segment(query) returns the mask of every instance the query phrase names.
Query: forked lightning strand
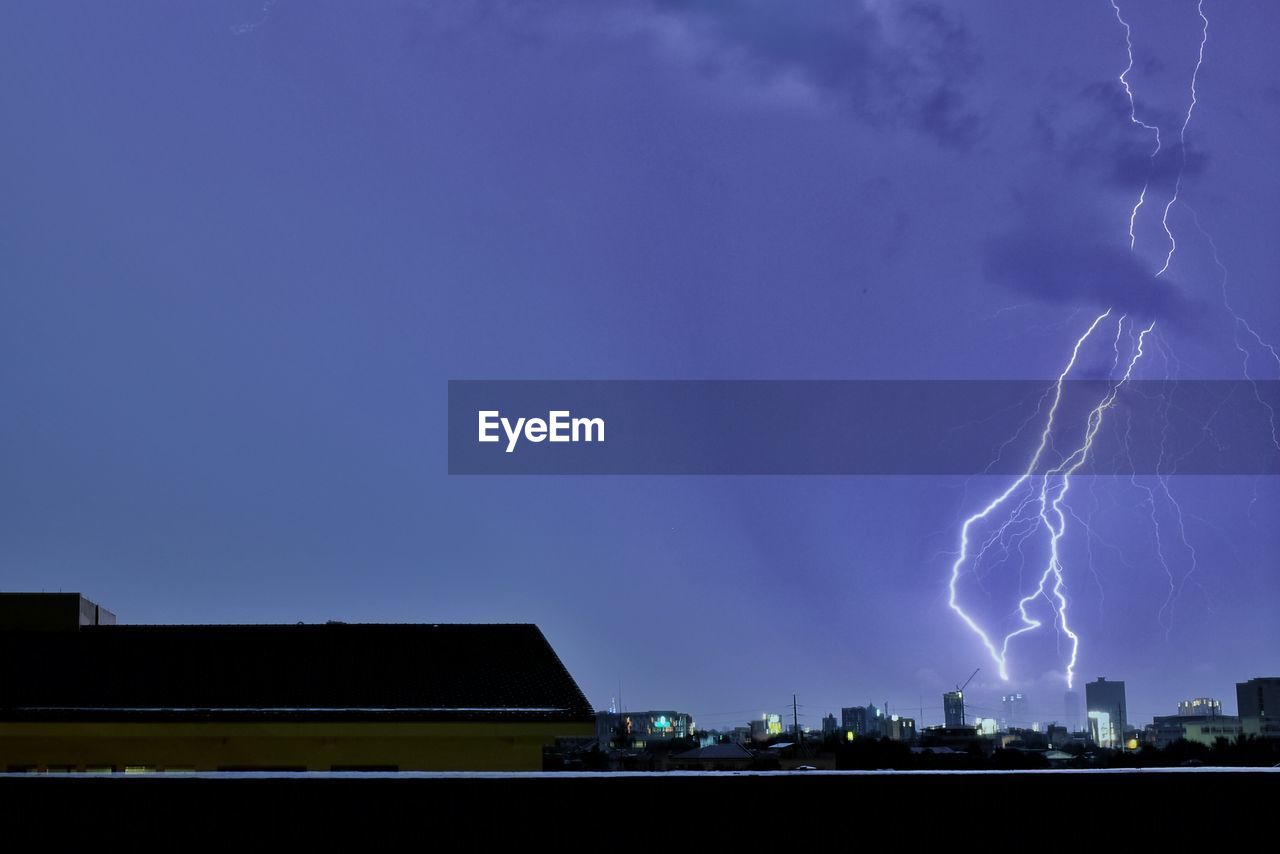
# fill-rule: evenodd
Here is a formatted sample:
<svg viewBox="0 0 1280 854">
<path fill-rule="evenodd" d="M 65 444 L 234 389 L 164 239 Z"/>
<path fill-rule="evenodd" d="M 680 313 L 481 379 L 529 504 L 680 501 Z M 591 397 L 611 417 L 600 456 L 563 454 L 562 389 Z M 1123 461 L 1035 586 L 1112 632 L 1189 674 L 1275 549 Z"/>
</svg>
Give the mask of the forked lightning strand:
<svg viewBox="0 0 1280 854">
<path fill-rule="evenodd" d="M 1139 331 L 1122 376 L 1111 383 L 1088 415 L 1081 439 L 1051 468 L 1039 475 L 1047 454 L 1065 441 L 1055 433 L 1066 380 L 1075 368 L 1081 351 L 1102 322 L 1112 314 L 1110 308 L 1097 316 L 1075 343 L 1069 359 L 1055 382 L 1039 443 L 1022 474 L 1001 493 L 961 524 L 957 557 L 951 567 L 949 606 L 981 640 L 997 666 L 1001 679 L 1009 679 L 1009 650 L 1012 640 L 1043 625 L 1027 608 L 1038 599 L 1044 599 L 1054 610 L 1055 627 L 1070 640 L 1070 652 L 1065 671 L 1067 686 L 1072 686 L 1080 643 L 1079 635 L 1070 627 L 1062 545 L 1067 533 L 1068 516 L 1079 519 L 1065 503 L 1075 473 L 1086 464 L 1105 415 L 1142 358 L 1147 337 L 1155 329 L 1154 321 Z M 1047 557 L 1034 588 L 1018 600 L 1016 613 L 1021 625 L 996 643 L 991 633 L 960 605 L 957 586 L 966 570 L 980 580 L 980 564 L 990 549 L 999 544 L 1007 557 L 1012 542 L 1022 543 L 1040 531 L 1046 536 Z M 1160 127 L 1140 120 L 1128 76 L 1135 65 L 1130 27 L 1116 0 L 1109 0 L 1115 15 L 1124 30 L 1128 64 L 1118 78 L 1130 103 L 1130 122 L 1154 134 L 1156 144 L 1150 155 L 1148 177 L 1131 211 L 1129 230 L 1131 250 L 1136 243 L 1135 222 L 1149 190 L 1151 170 L 1161 149 Z M 1181 163 L 1172 195 L 1163 210 L 1162 225 L 1168 240 L 1168 252 L 1156 277 L 1168 270 L 1177 247 L 1167 216 L 1178 198 L 1186 165 L 1186 131 L 1197 103 L 1196 82 L 1203 62 L 1209 22 L 1203 11 L 1203 0 L 1198 0 L 1197 11 L 1203 23 L 1198 55 L 1191 82 L 1190 101 L 1179 132 Z M 1119 317 L 1113 343 L 1112 376 L 1121 364 L 1121 339 L 1127 316 Z M 973 537 L 976 526 L 1000 518 L 995 530 L 975 548 Z M 1164 494 L 1177 510 L 1180 533 L 1188 548 L 1181 510 L 1168 492 L 1167 482 L 1161 478 Z M 1170 570 L 1171 598 L 1176 593 Z M 1036 415 L 1050 396 L 1046 393 Z"/>
<path fill-rule="evenodd" d="M 1159 126 L 1145 123 L 1137 117 L 1136 101 L 1128 80 L 1128 76 L 1134 65 L 1133 49 L 1130 25 L 1123 17 L 1119 6 L 1114 0 L 1110 0 L 1117 19 L 1124 29 L 1128 64 L 1119 76 L 1119 80 L 1128 98 L 1130 106 L 1130 119 L 1132 123 L 1154 133 L 1155 145 L 1149 156 L 1148 173 L 1138 198 L 1132 209 L 1129 224 L 1130 248 L 1134 248 L 1136 240 L 1135 235 L 1135 224 L 1140 209 L 1145 202 L 1145 197 L 1149 187 L 1151 173 L 1157 156 L 1160 152 L 1162 146 Z"/>
<path fill-rule="evenodd" d="M 1181 163 L 1176 180 L 1173 194 L 1165 206 L 1162 217 L 1162 225 L 1169 242 L 1169 248 L 1163 265 L 1155 276 L 1161 276 L 1167 271 L 1177 248 L 1176 240 L 1168 224 L 1169 211 L 1178 200 L 1186 164 L 1186 131 L 1197 103 L 1196 83 L 1204 58 L 1204 52 L 1208 36 L 1209 21 L 1203 10 L 1203 0 L 1198 0 L 1197 12 L 1202 22 L 1202 32 L 1197 61 L 1192 75 L 1190 88 L 1191 96 L 1189 105 L 1179 132 L 1179 143 Z"/>
<path fill-rule="evenodd" d="M 1142 330 L 1125 372 L 1090 412 L 1083 437 L 1071 453 L 1046 473 L 1036 474 L 1052 443 L 1065 383 L 1075 366 L 1082 348 L 1098 327 L 1112 313 L 1110 308 L 1096 317 L 1076 342 L 1066 366 L 1056 380 L 1039 442 L 1024 472 L 1000 494 L 961 525 L 959 552 L 951 568 L 949 605 L 980 638 L 997 665 L 1001 678 L 1008 679 L 1009 644 L 1014 637 L 1038 628 L 1042 623 L 1027 612 L 1027 605 L 1042 596 L 1055 608 L 1057 624 L 1071 642 L 1071 654 L 1067 669 L 1068 685 L 1072 683 L 1079 639 L 1069 625 L 1060 543 L 1066 532 L 1066 513 L 1062 505 L 1071 483 L 1071 476 L 1086 462 L 1105 412 L 1111 407 L 1120 389 L 1130 378 L 1143 353 L 1144 340 L 1155 324 Z M 1013 536 L 1023 540 L 1037 529 L 1046 532 L 1049 554 L 1035 589 L 1018 602 L 1018 613 L 1022 626 L 1004 636 L 998 649 L 990 634 L 959 605 L 957 585 L 966 566 L 977 561 L 992 541 L 1008 536 L 1012 528 L 1027 521 L 1022 512 L 1031 505 L 1038 505 L 1032 530 L 1018 530 Z M 1003 521 L 978 552 L 971 555 L 971 534 L 974 526 L 998 513 L 1003 507 L 1006 511 Z M 1040 485 L 1026 497 L 1014 497 L 1027 484 L 1034 484 L 1038 478 Z M 1123 316 L 1117 324 L 1117 339 L 1125 321 Z"/>
</svg>

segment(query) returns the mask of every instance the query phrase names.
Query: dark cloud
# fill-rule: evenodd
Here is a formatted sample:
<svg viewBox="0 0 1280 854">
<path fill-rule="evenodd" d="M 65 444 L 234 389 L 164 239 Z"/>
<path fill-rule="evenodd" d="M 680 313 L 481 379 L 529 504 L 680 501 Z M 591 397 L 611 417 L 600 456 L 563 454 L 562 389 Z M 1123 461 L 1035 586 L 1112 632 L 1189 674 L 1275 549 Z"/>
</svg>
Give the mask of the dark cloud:
<svg viewBox="0 0 1280 854">
<path fill-rule="evenodd" d="M 661 0 L 655 5 L 658 14 L 676 17 L 710 39 L 712 44 L 732 54 L 747 71 L 767 80 L 798 71 L 811 84 L 867 122 L 880 127 L 904 127 L 922 133 L 948 148 L 967 149 L 981 138 L 987 122 L 965 94 L 981 63 L 968 29 L 952 13 L 933 3 L 912 3 L 874 12 L 863 4 L 822 0 L 798 4 L 751 2 L 696 3 L 691 0 Z M 702 67 L 710 74 L 723 70 L 722 62 L 706 62 Z"/>
<path fill-rule="evenodd" d="M 1178 133 L 1184 115 L 1175 112 L 1143 113 L 1140 117 L 1144 122 L 1161 128 L 1162 142 L 1159 153 L 1153 158 L 1155 134 L 1132 122 L 1128 98 L 1116 81 L 1090 83 L 1080 88 L 1066 103 L 1054 102 L 1040 106 L 1032 117 L 1031 137 L 1039 154 L 1078 178 L 1086 178 L 1099 186 L 1138 191 L 1143 185 L 1154 189 L 1157 195 L 1171 192 L 1180 174 L 1185 179 L 1204 173 L 1210 163 L 1207 154 L 1189 144 L 1184 152 Z"/>
<path fill-rule="evenodd" d="M 1071 228 L 1070 223 L 1050 221 L 1046 223 L 1032 224 L 989 240 L 985 246 L 984 261 L 985 272 L 992 281 L 1016 293 L 1050 303 L 1078 306 L 1083 304 L 1112 309 L 1146 321 L 1155 320 L 1185 328 L 1203 307 L 1168 277 L 1156 277 L 1154 269 L 1140 256 L 1090 231 Z"/>
</svg>

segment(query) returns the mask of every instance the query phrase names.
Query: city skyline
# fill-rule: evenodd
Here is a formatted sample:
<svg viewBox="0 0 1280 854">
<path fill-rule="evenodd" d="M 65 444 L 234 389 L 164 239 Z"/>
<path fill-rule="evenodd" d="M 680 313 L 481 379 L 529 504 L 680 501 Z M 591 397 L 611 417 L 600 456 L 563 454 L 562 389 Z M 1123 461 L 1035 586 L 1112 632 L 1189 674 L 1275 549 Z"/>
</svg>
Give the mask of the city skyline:
<svg viewBox="0 0 1280 854">
<path fill-rule="evenodd" d="M 990 705 L 982 697 L 975 703 L 966 691 L 964 706 L 969 726 L 977 718 L 997 721 L 1003 731 L 1008 727 L 1028 729 L 1038 726 L 1041 733 L 1050 725 L 1066 725 L 1071 732 L 1085 732 L 1085 702 L 1082 698 L 1077 727 L 1067 722 L 1060 696 L 1056 712 L 1051 701 L 1037 702 L 1024 695 L 1026 713 L 1015 717 L 1006 716 L 1007 705 Z M 945 725 L 943 695 L 913 705 L 894 705 L 883 700 L 823 709 L 811 703 L 800 703 L 798 716 L 801 730 L 821 734 L 824 721 L 829 715 L 840 721 L 843 710 L 874 707 L 887 714 L 914 720 L 919 728 Z M 1237 680 L 1230 691 L 1220 696 L 1208 697 L 1189 693 L 1166 708 L 1127 712 L 1126 724 L 1139 729 L 1157 718 L 1199 714 L 1240 717 L 1236 697 L 1240 686 L 1252 681 L 1277 679 L 1259 674 Z M 733 713 L 718 712 L 703 716 L 676 702 L 673 707 L 684 709 L 700 731 L 712 730 L 721 731 L 742 725 L 742 721 L 732 722 Z M 757 717 L 779 714 L 788 733 L 792 728 L 790 706 L 762 706 Z M 616 707 L 616 703 L 597 711 L 618 714 L 647 711 L 657 706 Z M 1199 706 L 1210 701 L 1218 703 L 1216 710 L 1200 711 Z M 1126 680 L 1107 680 L 1105 676 L 1097 678 L 1125 685 Z M 704 723 L 704 721 L 731 721 L 727 723 Z"/>
</svg>

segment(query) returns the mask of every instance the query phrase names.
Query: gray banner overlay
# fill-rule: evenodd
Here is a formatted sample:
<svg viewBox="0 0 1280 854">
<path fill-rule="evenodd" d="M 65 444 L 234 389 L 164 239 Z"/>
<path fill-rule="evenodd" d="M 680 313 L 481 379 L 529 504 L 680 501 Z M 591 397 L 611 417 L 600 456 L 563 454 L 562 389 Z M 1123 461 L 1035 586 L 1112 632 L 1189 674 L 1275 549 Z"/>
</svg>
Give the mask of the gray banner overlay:
<svg viewBox="0 0 1280 854">
<path fill-rule="evenodd" d="M 457 380 L 448 382 L 448 461 L 450 474 L 731 474 L 924 475 L 1023 474 L 1041 446 L 1050 411 L 1054 421 L 1033 473 L 1039 474 L 1073 468 L 1080 460 L 1077 450 L 1087 442 L 1090 449 L 1075 474 L 1117 476 L 1164 474 L 1260 475 L 1280 473 L 1280 381 L 1131 381 L 1118 388 L 1109 380 L 1040 381 L 636 381 L 525 381 Z M 1113 395 L 1098 424 L 1096 407 Z"/>
</svg>

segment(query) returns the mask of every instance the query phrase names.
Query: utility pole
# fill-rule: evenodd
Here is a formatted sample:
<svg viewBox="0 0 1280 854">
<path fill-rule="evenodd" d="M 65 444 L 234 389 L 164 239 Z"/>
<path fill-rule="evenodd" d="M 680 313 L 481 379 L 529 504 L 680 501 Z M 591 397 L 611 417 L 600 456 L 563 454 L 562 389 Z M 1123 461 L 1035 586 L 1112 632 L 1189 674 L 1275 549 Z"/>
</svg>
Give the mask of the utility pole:
<svg viewBox="0 0 1280 854">
<path fill-rule="evenodd" d="M 803 748 L 803 736 L 798 725 L 798 707 L 795 694 L 793 694 L 793 729 L 800 744 Z"/>
</svg>

